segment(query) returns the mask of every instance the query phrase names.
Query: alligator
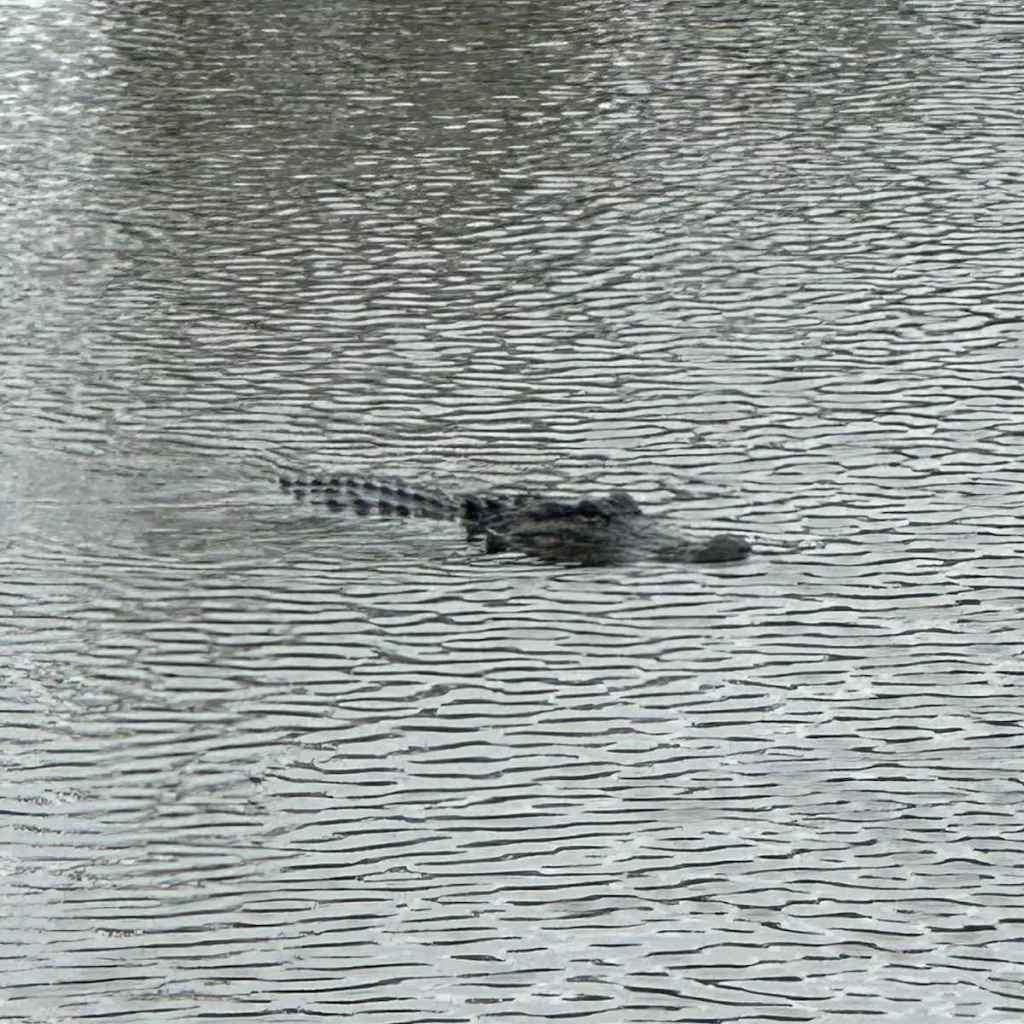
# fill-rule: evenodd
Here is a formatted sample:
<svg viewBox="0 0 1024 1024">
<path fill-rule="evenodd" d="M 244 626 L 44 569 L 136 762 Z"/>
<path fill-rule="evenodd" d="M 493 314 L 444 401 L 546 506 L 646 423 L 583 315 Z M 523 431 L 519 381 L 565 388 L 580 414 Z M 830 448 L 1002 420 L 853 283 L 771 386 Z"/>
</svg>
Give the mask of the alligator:
<svg viewBox="0 0 1024 1024">
<path fill-rule="evenodd" d="M 690 540 L 659 528 L 655 520 L 645 514 L 629 493 L 618 489 L 603 496 L 564 501 L 528 493 L 509 495 L 498 493 L 449 493 L 410 486 L 400 481 L 356 476 L 288 474 L 279 477 L 280 487 L 301 500 L 313 500 L 333 509 L 349 509 L 360 515 L 417 516 L 440 520 L 460 520 L 470 541 L 482 541 L 486 553 L 523 552 L 546 562 L 603 565 L 645 560 L 675 563 L 711 563 L 743 560 L 752 548 L 742 536 L 721 533 L 706 540 Z"/>
</svg>

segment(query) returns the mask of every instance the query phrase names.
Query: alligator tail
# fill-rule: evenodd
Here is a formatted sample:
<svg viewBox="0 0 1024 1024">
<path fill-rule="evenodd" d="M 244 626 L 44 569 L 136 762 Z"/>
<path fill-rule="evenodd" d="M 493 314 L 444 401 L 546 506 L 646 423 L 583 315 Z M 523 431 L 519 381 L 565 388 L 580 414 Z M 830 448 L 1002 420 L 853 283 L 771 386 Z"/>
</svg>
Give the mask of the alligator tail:
<svg viewBox="0 0 1024 1024">
<path fill-rule="evenodd" d="M 409 486 L 401 481 L 329 474 L 285 474 L 278 477 L 281 488 L 299 500 L 321 504 L 333 510 L 349 510 L 358 515 L 414 516 L 442 520 L 452 520 L 461 517 L 461 507 L 453 498 L 440 492 Z"/>
<path fill-rule="evenodd" d="M 287 473 L 278 477 L 281 488 L 299 500 L 323 505 L 332 510 L 348 510 L 362 516 L 375 514 L 404 517 L 419 517 L 440 520 L 460 520 L 466 528 L 468 540 L 482 535 L 491 523 L 532 499 L 528 494 L 510 496 L 498 494 L 450 493 L 411 485 L 400 480 L 352 475 Z"/>
</svg>

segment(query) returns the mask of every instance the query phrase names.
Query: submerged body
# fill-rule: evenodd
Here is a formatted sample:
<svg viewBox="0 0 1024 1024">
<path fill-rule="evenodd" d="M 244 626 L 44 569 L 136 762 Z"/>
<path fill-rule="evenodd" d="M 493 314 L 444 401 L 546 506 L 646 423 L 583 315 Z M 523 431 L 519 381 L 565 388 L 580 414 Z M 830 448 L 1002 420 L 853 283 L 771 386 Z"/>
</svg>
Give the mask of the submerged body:
<svg viewBox="0 0 1024 1024">
<path fill-rule="evenodd" d="M 752 550 L 745 538 L 724 533 L 698 542 L 658 528 L 656 521 L 645 515 L 629 493 L 616 490 L 604 496 L 567 502 L 525 494 L 515 496 L 467 494 L 446 495 L 394 482 L 355 477 L 282 476 L 281 487 L 301 498 L 311 496 L 334 508 L 352 508 L 358 515 L 373 512 L 405 516 L 415 515 L 441 519 L 461 519 L 470 541 L 482 539 L 487 553 L 522 552 L 548 562 L 594 565 L 642 561 L 707 563 L 743 560 Z"/>
</svg>

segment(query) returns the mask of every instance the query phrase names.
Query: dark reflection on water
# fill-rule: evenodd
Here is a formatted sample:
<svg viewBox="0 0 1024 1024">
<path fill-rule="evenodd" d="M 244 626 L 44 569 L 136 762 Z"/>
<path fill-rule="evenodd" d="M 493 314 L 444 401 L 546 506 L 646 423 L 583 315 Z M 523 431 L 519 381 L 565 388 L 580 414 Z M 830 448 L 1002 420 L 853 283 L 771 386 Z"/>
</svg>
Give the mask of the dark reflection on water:
<svg viewBox="0 0 1024 1024">
<path fill-rule="evenodd" d="M 0 44 L 0 145 L 6 170 L 0 241 L 0 657 L 5 1020 L 338 1019 L 520 1021 L 568 1015 L 600 1023 L 696 1020 L 1004 1019 L 1020 1011 L 1020 611 L 1022 155 L 1018 128 L 1023 20 L 1005 4 L 980 3 L 323 4 L 6 4 Z M 272 482 L 284 464 L 382 470 L 456 489 L 486 482 L 566 493 L 624 487 L 681 529 L 746 531 L 760 552 L 742 567 L 573 569 L 482 557 L 450 523 L 349 519 L 291 503 Z"/>
</svg>

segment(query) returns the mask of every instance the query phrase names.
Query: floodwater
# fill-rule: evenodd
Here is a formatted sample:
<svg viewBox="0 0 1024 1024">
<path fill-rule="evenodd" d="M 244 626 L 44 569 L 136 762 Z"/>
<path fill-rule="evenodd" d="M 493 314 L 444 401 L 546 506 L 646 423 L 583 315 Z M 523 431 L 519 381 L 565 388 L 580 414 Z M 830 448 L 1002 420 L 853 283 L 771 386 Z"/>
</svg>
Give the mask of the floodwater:
<svg viewBox="0 0 1024 1024">
<path fill-rule="evenodd" d="M 1024 494 L 1024 15 L 999 0 L 422 2 L 0 1 L 0 797 L 0 1020 L 21 1023 L 335 1020 L 530 1023 L 1005 1021 L 1024 1013 L 1024 553 L 1020 511 Z M 274 482 L 283 466 L 371 470 L 458 489 L 485 484 L 577 495 L 621 487 L 683 530 L 745 532 L 757 550 L 742 566 L 554 567 L 480 553 L 449 523 L 351 518 L 293 502 Z"/>
</svg>

